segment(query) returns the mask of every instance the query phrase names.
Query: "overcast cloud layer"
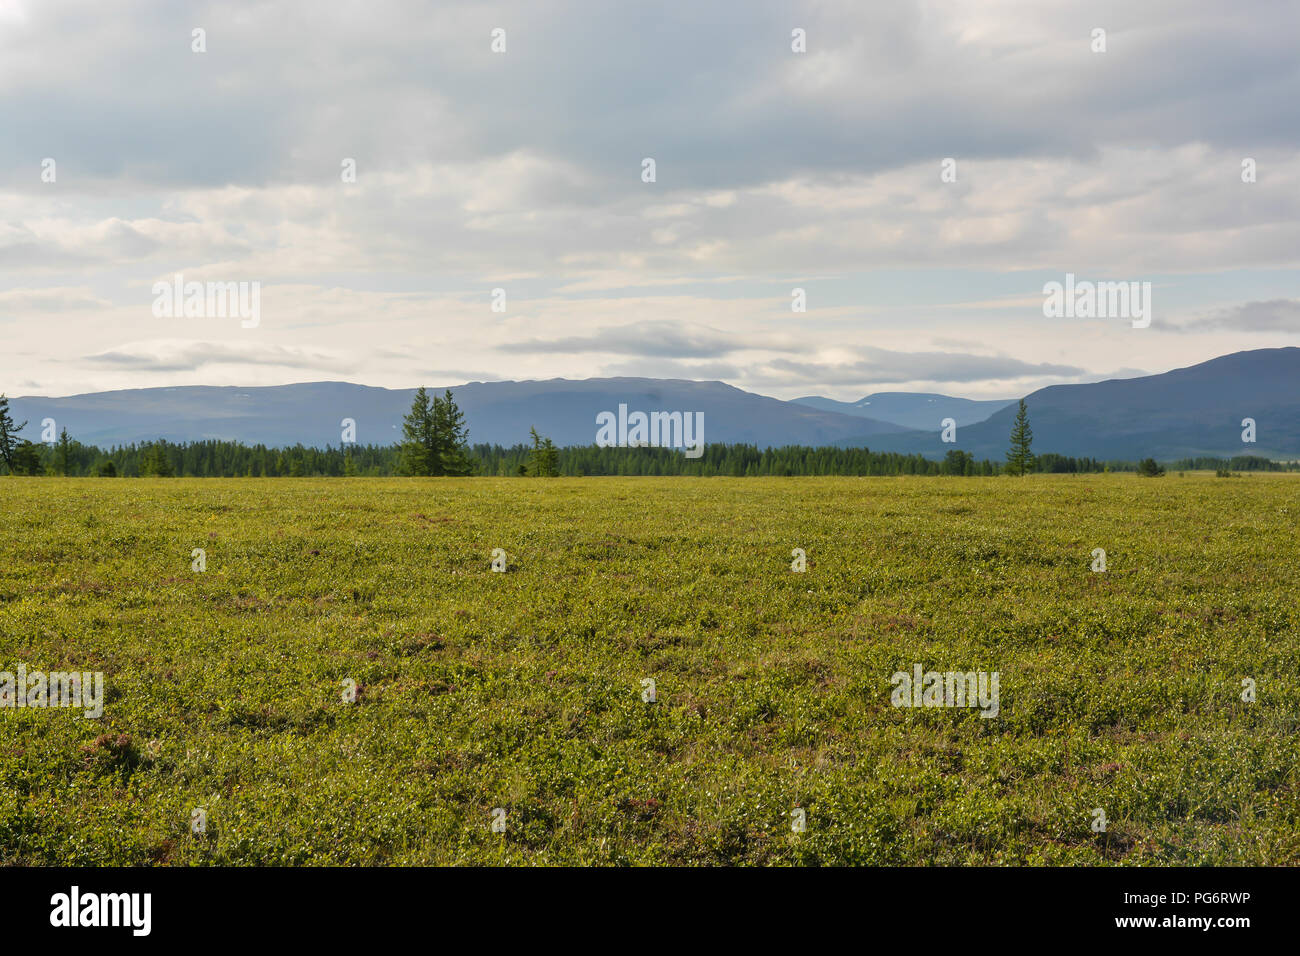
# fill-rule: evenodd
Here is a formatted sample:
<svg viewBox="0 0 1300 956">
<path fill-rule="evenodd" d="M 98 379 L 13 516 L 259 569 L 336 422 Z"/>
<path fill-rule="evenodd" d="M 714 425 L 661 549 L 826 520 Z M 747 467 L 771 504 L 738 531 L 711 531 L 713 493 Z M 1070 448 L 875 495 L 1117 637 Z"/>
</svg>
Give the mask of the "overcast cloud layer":
<svg viewBox="0 0 1300 956">
<path fill-rule="evenodd" d="M 972 397 L 1009 397 L 1048 384 L 1162 371 L 1242 349 L 1300 344 L 1300 4 L 1257 0 L 891 2 L 539 3 L 0 1 L 0 392 L 52 395 L 157 384 L 264 384 L 333 379 L 396 387 L 475 380 L 636 375 L 713 379 L 784 398 L 816 393 L 851 400 L 875 389 L 945 391 Z M 1042 286 L 1071 272 L 1084 279 L 1152 282 L 1153 322 L 1044 318 Z M 261 283 L 261 321 L 154 316 L 152 285 L 179 272 L 188 280 Z M 806 290 L 807 313 L 791 312 L 792 289 Z M 941 162 L 956 159 L 957 182 L 941 182 Z M 505 29 L 506 53 L 491 52 L 492 29 Z M 806 30 L 807 53 L 791 51 L 793 29 Z M 656 182 L 641 181 L 644 158 L 656 160 Z M 1106 53 L 1091 51 L 1096 27 L 1106 29 Z M 191 51 L 195 28 L 206 31 L 206 53 Z M 505 313 L 491 311 L 494 288 L 506 291 Z M 356 160 L 356 183 L 341 179 L 343 160 Z M 1254 160 L 1258 181 L 1242 182 L 1244 159 Z M 44 160 L 55 160 L 55 181 L 42 181 Z"/>
</svg>

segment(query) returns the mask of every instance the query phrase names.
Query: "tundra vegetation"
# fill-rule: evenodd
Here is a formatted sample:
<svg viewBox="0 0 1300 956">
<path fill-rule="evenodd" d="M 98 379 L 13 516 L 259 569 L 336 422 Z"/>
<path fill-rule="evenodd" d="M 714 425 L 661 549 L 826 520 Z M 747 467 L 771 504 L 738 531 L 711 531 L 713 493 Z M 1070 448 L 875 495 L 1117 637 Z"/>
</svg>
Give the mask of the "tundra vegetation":
<svg viewBox="0 0 1300 956">
<path fill-rule="evenodd" d="M 1152 482 L 1131 473 L 1000 478 L 593 478 L 189 479 L 6 478 L 0 481 L 0 669 L 104 672 L 105 712 L 95 721 L 68 709 L 0 709 L 0 863 L 9 864 L 1300 864 L 1300 538 L 1300 478 L 1279 473 L 1221 482 L 1208 473 Z M 999 710 L 891 707 L 891 675 L 914 669 L 999 673 Z M 1105 572 L 1091 571 L 1092 551 L 1105 549 Z M 507 573 L 491 571 L 498 548 Z"/>
</svg>

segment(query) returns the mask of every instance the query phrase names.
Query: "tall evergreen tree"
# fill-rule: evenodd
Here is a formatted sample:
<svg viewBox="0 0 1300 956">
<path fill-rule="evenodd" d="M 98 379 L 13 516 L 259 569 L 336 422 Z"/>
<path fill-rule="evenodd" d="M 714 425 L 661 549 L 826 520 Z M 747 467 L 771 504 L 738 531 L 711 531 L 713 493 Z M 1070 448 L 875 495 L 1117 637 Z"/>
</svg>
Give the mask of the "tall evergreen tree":
<svg viewBox="0 0 1300 956">
<path fill-rule="evenodd" d="M 27 425 L 26 421 L 20 425 L 16 425 L 9 411 L 9 403 L 4 394 L 0 392 L 0 456 L 11 473 L 17 473 L 14 466 L 14 453 L 18 443 L 17 435 Z"/>
<path fill-rule="evenodd" d="M 450 476 L 463 476 L 473 474 L 476 466 L 469 453 L 468 430 L 463 414 L 454 401 L 452 390 L 446 390 L 442 399 L 434 398 L 434 428 L 435 442 L 442 474 Z"/>
<path fill-rule="evenodd" d="M 70 459 L 71 443 L 65 427 L 61 432 L 57 448 L 56 460 L 58 473 L 63 476 L 68 476 L 70 472 Z"/>
<path fill-rule="evenodd" d="M 1031 451 L 1032 431 L 1029 424 L 1025 402 L 1021 398 L 1011 435 L 1011 445 L 1006 457 L 1008 462 L 1007 469 L 1009 474 L 1023 476 L 1034 468 L 1035 458 Z"/>
<path fill-rule="evenodd" d="M 402 470 L 405 474 L 423 476 L 460 476 L 474 474 L 476 464 L 469 451 L 467 426 L 450 390 L 446 390 L 443 397 L 430 397 L 423 386 L 417 390 L 410 412 L 403 422 Z"/>
<path fill-rule="evenodd" d="M 422 385 L 417 389 L 410 411 L 405 417 L 403 423 L 403 441 L 401 451 L 401 469 L 404 475 L 425 476 L 440 474 L 440 457 L 436 448 L 434 424 L 435 420 L 433 403 Z"/>
</svg>

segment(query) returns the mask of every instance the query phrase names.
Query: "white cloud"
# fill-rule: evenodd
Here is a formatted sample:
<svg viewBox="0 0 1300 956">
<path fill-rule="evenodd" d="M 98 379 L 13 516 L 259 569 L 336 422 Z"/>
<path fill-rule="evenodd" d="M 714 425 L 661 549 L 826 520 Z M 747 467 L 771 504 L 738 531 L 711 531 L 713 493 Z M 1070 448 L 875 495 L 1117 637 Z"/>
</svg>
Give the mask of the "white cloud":
<svg viewBox="0 0 1300 956">
<path fill-rule="evenodd" d="M 590 375 L 592 354 L 631 375 L 636 367 L 729 370 L 733 384 L 802 393 L 890 381 L 947 381 L 973 392 L 1134 364 L 1158 370 L 1237 348 L 1294 342 L 1289 312 L 1261 312 L 1261 304 L 1300 299 L 1300 82 L 1292 50 L 1300 9 L 1262 1 L 1229 9 L 1210 0 L 1040 4 L 1032 0 L 667 4 L 652 13 L 593 2 L 446 4 L 321 5 L 300 0 L 230 10 L 200 2 L 0 3 L 0 290 L 0 317 L 17 320 L 0 377 L 30 376 L 53 392 L 96 383 L 173 384 L 244 374 L 259 382 L 288 370 L 340 375 L 339 355 L 359 381 L 407 385 L 438 369 L 494 370 L 510 378 Z M 1041 321 L 1038 272 L 1108 278 L 1186 277 L 1161 286 L 1152 334 Z M 262 282 L 264 324 L 252 341 L 230 327 L 159 325 L 148 312 L 148 286 L 177 272 L 198 280 Z M 965 366 L 887 368 L 869 353 L 933 356 L 955 340 L 970 342 Z M 511 303 L 504 317 L 487 311 L 487 293 L 506 286 Z M 488 29 L 508 24 L 509 53 L 489 53 Z M 1111 50 L 1089 53 L 1089 29 L 1107 24 Z M 808 54 L 789 52 L 790 24 L 808 29 Z M 208 28 L 209 53 L 189 53 L 190 27 Z M 808 288 L 810 312 L 790 313 L 791 287 Z M 58 159 L 58 181 L 40 182 L 40 159 Z M 1257 159 L 1258 183 L 1240 182 L 1242 157 Z M 940 182 L 939 161 L 957 159 L 958 182 Z M 652 155 L 659 181 L 640 182 L 640 160 Z M 357 160 L 358 182 L 340 181 L 342 158 Z M 120 354 L 135 360 L 85 362 L 77 356 Z M 214 345 L 206 360 L 184 342 Z M 155 343 L 137 354 L 121 343 Z"/>
</svg>

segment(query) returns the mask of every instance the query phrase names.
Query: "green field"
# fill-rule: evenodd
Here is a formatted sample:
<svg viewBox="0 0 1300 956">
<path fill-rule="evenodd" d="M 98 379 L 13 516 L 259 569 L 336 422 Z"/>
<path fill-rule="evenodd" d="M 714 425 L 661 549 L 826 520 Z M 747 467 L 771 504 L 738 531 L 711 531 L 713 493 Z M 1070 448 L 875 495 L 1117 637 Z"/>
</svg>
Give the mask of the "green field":
<svg viewBox="0 0 1300 956">
<path fill-rule="evenodd" d="M 0 479 L 0 669 L 103 671 L 108 700 L 98 721 L 66 709 L 0 709 L 0 864 L 1300 864 L 1300 475 L 998 478 L 174 479 Z M 891 675 L 913 669 L 998 671 L 1001 710 L 891 707 Z M 508 573 L 490 570 L 493 548 L 507 551 Z M 807 572 L 791 572 L 792 548 L 807 551 Z M 1092 549 L 1107 551 L 1107 572 L 1090 571 Z M 206 810 L 206 831 L 191 833 L 191 812 Z M 192 549 L 206 550 L 206 572 L 191 570 Z M 1242 701 L 1243 678 L 1255 679 L 1258 699 Z M 642 679 L 655 680 L 657 701 L 642 701 Z M 490 828 L 495 807 L 505 809 L 505 833 Z M 806 831 L 792 831 L 793 808 L 805 812 Z M 355 703 L 343 701 L 343 681 L 359 685 Z M 1104 834 L 1091 829 L 1098 807 L 1108 820 Z"/>
</svg>

